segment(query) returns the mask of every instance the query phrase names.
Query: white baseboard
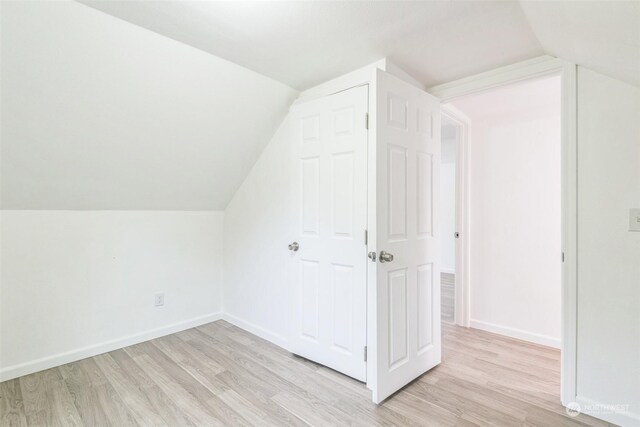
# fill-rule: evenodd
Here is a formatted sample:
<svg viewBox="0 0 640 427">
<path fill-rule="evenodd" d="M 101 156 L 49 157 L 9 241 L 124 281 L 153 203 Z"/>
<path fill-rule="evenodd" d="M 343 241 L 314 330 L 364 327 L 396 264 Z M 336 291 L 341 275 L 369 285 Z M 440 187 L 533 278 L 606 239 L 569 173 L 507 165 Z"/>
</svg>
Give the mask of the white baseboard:
<svg viewBox="0 0 640 427">
<path fill-rule="evenodd" d="M 0 382 L 1 382 L 76 361 L 108 352 L 163 336 L 178 332 L 218 320 L 222 318 L 222 314 L 218 312 L 190 319 L 147 331 L 69 351 L 15 365 L 10 366 L 0 369 Z"/>
<path fill-rule="evenodd" d="M 470 327 L 518 339 L 542 345 L 560 349 L 561 345 L 560 339 L 553 337 L 534 333 L 518 329 L 477 320 L 470 320 Z"/>
<path fill-rule="evenodd" d="M 616 404 L 605 404 L 585 397 L 577 396 L 575 400 L 580 406 L 580 412 L 623 427 L 636 427 L 640 426 L 640 414 L 631 413 L 624 409 L 618 408 Z M 622 405 L 622 406 L 626 405 L 626 401 L 620 405 Z"/>
<path fill-rule="evenodd" d="M 268 330 L 255 324 L 242 319 L 228 313 L 223 313 L 222 319 L 261 338 L 262 338 L 276 345 L 285 349 L 288 349 L 288 339 L 281 335 Z"/>
</svg>

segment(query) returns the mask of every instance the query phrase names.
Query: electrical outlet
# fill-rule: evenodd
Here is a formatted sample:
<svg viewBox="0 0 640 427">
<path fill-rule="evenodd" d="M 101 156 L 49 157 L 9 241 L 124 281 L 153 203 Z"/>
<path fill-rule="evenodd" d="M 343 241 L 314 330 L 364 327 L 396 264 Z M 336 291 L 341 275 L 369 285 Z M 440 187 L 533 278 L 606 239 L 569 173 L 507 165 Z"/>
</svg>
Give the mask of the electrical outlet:
<svg viewBox="0 0 640 427">
<path fill-rule="evenodd" d="M 163 306 L 164 304 L 164 293 L 156 293 L 155 296 L 154 300 L 155 306 Z"/>
<path fill-rule="evenodd" d="M 630 209 L 629 220 L 629 231 L 631 231 L 640 232 L 640 209 Z"/>
</svg>

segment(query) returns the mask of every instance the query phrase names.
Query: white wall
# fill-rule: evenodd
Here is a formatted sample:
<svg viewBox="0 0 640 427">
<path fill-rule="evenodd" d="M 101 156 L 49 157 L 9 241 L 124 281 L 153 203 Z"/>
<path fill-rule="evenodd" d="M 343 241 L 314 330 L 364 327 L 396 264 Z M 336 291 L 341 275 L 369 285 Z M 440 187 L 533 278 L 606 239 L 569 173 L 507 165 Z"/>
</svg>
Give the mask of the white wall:
<svg viewBox="0 0 640 427">
<path fill-rule="evenodd" d="M 609 414 L 595 408 L 594 414 L 622 425 L 640 425 L 640 233 L 629 232 L 629 208 L 640 208 L 640 89 L 578 66 L 578 278 L 577 393 L 584 410 L 594 403 L 628 406 L 628 411 L 635 415 Z"/>
<path fill-rule="evenodd" d="M 2 83 L 2 154 L 0 158 L 3 209 L 122 210 L 223 210 L 284 117 L 297 92 L 285 85 L 235 64 L 74 1 L 30 1 L 2 1 L 1 27 Z"/>
<path fill-rule="evenodd" d="M 289 121 L 285 119 L 225 211 L 224 244 L 224 312 L 227 319 L 283 347 L 288 342 L 291 307 L 288 281 L 289 253 L 287 246 L 293 233 L 293 226 L 291 182 L 292 173 L 291 162 Z"/>
<path fill-rule="evenodd" d="M 441 226 L 441 271 L 448 273 L 455 273 L 455 240 L 454 235 L 456 227 L 456 170 L 457 140 L 456 129 L 452 124 L 450 129 L 442 132 L 442 140 L 440 178 L 440 183 L 441 187 L 440 194 L 441 212 L 440 216 Z"/>
<path fill-rule="evenodd" d="M 1 211 L 0 278 L 0 380 L 47 368 L 219 318 L 221 307 L 223 212 L 203 211 L 199 212 L 171 211 L 5 211 Z M 165 306 L 154 307 L 154 293 L 165 292 Z"/>
<path fill-rule="evenodd" d="M 558 76 L 552 81 L 536 81 L 499 89 L 493 93 L 475 95 L 476 99 L 453 103 L 471 120 L 470 131 L 470 312 L 471 326 L 547 345 L 559 347 L 561 326 L 561 251 L 560 86 Z M 527 107 L 526 100 L 537 97 L 536 107 Z M 540 91 L 546 91 L 546 107 L 542 98 Z M 515 105 L 522 107 L 517 110 L 510 110 Z"/>
</svg>

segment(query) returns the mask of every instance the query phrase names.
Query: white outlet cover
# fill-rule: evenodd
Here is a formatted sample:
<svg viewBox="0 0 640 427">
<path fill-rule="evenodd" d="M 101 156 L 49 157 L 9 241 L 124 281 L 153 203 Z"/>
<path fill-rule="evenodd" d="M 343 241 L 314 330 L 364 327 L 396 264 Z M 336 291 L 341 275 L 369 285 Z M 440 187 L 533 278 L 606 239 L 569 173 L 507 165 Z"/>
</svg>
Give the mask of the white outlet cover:
<svg viewBox="0 0 640 427">
<path fill-rule="evenodd" d="M 154 302 L 155 306 L 163 306 L 164 304 L 164 294 L 162 293 L 157 293 L 154 298 Z"/>
<path fill-rule="evenodd" d="M 631 231 L 640 232 L 640 208 L 632 208 L 631 210 L 630 208 L 629 221 L 629 231 Z"/>
</svg>

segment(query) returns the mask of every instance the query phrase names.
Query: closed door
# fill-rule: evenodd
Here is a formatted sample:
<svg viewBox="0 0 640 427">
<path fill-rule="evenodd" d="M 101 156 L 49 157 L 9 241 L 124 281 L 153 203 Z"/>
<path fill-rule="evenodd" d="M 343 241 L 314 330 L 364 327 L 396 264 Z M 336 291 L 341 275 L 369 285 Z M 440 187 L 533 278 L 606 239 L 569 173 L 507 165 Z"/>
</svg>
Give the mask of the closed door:
<svg viewBox="0 0 640 427">
<path fill-rule="evenodd" d="M 438 202 L 440 154 L 440 104 L 436 98 L 378 69 L 376 76 L 376 123 L 375 187 L 372 191 L 376 222 L 375 247 L 378 258 L 370 263 L 370 286 L 375 286 L 375 376 L 372 380 L 373 400 L 378 403 L 441 361 L 439 253 Z"/>
<path fill-rule="evenodd" d="M 294 106 L 292 110 L 293 154 L 296 170 L 293 178 L 295 198 L 294 209 L 297 213 L 297 230 L 291 245 L 293 293 L 293 318 L 290 351 L 362 381 L 366 379 L 365 347 L 366 343 L 366 249 L 365 233 L 367 218 L 367 138 L 366 119 L 368 99 L 368 86 L 360 86 L 333 95 Z"/>
</svg>

